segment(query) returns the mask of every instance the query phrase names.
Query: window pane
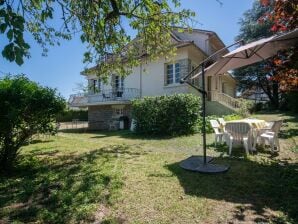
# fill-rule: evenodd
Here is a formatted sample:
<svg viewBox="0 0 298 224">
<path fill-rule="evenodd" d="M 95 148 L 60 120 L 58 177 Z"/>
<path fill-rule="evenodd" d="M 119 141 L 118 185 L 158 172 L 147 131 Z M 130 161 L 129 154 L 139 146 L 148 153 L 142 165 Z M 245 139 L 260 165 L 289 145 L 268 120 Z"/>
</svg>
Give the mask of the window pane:
<svg viewBox="0 0 298 224">
<path fill-rule="evenodd" d="M 115 76 L 115 88 L 118 89 L 119 87 L 119 76 Z"/>
<path fill-rule="evenodd" d="M 169 64 L 171 65 L 167 65 L 167 78 L 166 76 L 167 80 L 167 84 L 172 84 L 173 82 L 173 64 Z"/>
<path fill-rule="evenodd" d="M 122 90 L 124 87 L 124 77 L 121 77 L 121 86 L 120 86 Z"/>
<path fill-rule="evenodd" d="M 180 69 L 180 65 L 181 64 L 177 63 L 175 65 L 175 81 L 176 83 L 180 83 L 180 78 L 181 80 L 180 73 L 181 75 Z"/>
</svg>

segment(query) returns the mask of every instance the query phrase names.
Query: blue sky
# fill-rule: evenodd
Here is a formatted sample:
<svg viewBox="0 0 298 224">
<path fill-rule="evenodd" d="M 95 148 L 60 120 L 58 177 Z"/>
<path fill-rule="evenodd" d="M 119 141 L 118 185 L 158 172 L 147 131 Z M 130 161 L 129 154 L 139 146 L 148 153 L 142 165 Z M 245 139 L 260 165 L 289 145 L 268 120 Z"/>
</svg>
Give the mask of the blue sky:
<svg viewBox="0 0 298 224">
<path fill-rule="evenodd" d="M 31 79 L 43 85 L 49 86 L 53 88 L 57 88 L 60 93 L 67 99 L 69 95 L 73 93 L 77 83 L 84 82 L 84 78 L 80 74 L 84 67 L 82 60 L 85 47 L 80 41 L 79 36 L 75 36 L 71 41 L 63 41 L 60 46 L 51 47 L 47 57 L 41 56 L 42 50 L 39 45 L 35 43 L 30 38 L 28 42 L 31 46 L 31 58 L 25 60 L 25 62 L 21 67 L 14 63 L 10 63 L 1 57 L 0 70 L 0 78 L 5 73 L 10 73 L 15 74 L 24 73 Z M 238 21 L 242 16 L 243 12 L 251 8 L 254 0 L 220 0 L 224 4 L 220 5 L 216 0 L 182 0 L 181 3 L 184 8 L 188 8 L 196 12 L 196 19 L 198 22 L 195 27 L 201 29 L 211 30 L 216 32 L 226 45 L 233 43 L 235 37 L 239 31 L 239 26 Z M 0 49 L 3 49 L 3 40 L 0 43 Z"/>
</svg>

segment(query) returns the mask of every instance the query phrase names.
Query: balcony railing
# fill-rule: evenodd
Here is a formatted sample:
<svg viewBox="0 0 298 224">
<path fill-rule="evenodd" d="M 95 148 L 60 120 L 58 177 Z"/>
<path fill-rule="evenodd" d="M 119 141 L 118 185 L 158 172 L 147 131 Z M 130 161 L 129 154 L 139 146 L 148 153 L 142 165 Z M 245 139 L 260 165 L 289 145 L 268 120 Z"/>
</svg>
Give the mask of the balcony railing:
<svg viewBox="0 0 298 224">
<path fill-rule="evenodd" d="M 135 88 L 122 88 L 117 90 L 113 89 L 107 90 L 103 90 L 98 93 L 92 94 L 75 94 L 70 96 L 69 103 L 70 105 L 75 107 L 92 105 L 93 104 L 106 102 L 121 101 L 129 101 L 135 99 L 140 98 L 140 90 Z"/>
<path fill-rule="evenodd" d="M 215 101 L 217 101 L 235 110 L 240 108 L 241 104 L 239 100 L 228 95 L 224 93 L 222 93 L 215 91 L 209 91 L 208 94 L 208 100 Z"/>
</svg>

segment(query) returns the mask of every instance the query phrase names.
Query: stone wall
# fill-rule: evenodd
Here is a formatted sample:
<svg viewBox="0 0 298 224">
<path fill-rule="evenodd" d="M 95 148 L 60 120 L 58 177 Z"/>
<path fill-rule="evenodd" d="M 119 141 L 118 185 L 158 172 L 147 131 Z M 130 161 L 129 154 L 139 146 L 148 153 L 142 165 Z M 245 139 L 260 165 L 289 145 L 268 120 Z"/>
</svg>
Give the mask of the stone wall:
<svg viewBox="0 0 298 224">
<path fill-rule="evenodd" d="M 131 121 L 131 106 L 129 105 L 99 105 L 97 106 L 89 106 L 88 109 L 88 119 L 89 129 L 92 130 L 118 130 L 120 122 L 119 121 L 119 117 L 123 116 L 127 116 L 129 119 L 129 124 Z M 123 115 L 120 115 L 116 114 L 116 109 L 123 109 Z"/>
</svg>

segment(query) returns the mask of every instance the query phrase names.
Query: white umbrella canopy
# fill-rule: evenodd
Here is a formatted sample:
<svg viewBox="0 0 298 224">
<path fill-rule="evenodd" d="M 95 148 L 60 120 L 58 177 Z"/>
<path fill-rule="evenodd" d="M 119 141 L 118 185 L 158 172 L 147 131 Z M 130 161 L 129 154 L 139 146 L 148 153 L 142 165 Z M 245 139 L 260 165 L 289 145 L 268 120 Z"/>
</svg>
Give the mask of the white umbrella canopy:
<svg viewBox="0 0 298 224">
<path fill-rule="evenodd" d="M 222 74 L 230 70 L 238 68 L 258 62 L 266 59 L 276 55 L 278 51 L 292 47 L 298 45 L 298 28 L 292 31 L 284 34 L 279 35 L 275 35 L 268 38 L 264 38 L 247 44 L 243 46 L 241 46 L 234 50 L 221 57 L 212 65 L 205 69 L 205 76 L 209 75 Z M 194 78 L 201 74 L 199 73 L 191 78 Z"/>
</svg>

